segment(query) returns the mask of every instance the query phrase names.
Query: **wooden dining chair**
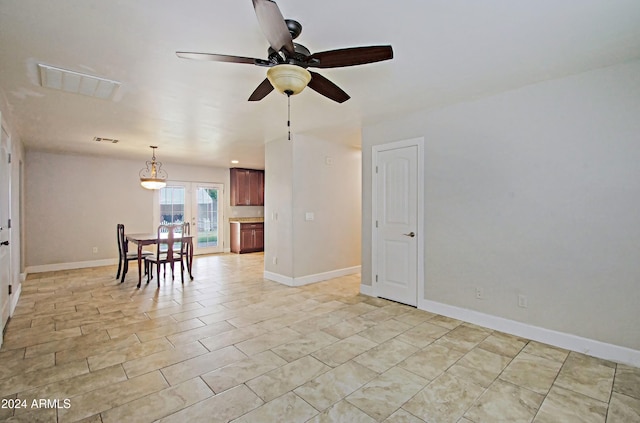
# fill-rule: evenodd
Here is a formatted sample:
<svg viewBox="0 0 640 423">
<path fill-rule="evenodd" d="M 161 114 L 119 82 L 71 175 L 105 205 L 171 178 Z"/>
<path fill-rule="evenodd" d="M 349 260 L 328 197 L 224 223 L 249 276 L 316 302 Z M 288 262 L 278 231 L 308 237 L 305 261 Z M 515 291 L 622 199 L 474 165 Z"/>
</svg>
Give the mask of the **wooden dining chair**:
<svg viewBox="0 0 640 423">
<path fill-rule="evenodd" d="M 188 242 L 180 241 L 175 248 L 178 249 L 179 247 L 182 256 L 187 262 L 187 266 L 189 265 L 188 261 L 189 259 L 189 249 L 191 244 Z M 178 229 L 177 227 L 175 231 L 179 231 L 183 235 L 190 235 L 190 226 L 189 222 L 183 222 Z"/>
<path fill-rule="evenodd" d="M 129 253 L 128 250 L 128 243 L 125 236 L 125 228 L 124 224 L 117 224 L 117 234 L 119 257 L 118 269 L 117 272 L 116 279 L 121 278 L 121 283 L 123 283 L 127 272 L 128 272 L 128 265 L 129 261 L 137 260 L 138 256 L 137 251 Z M 144 261 L 145 267 L 145 274 L 149 275 L 149 267 L 146 261 Z M 143 251 L 142 255 L 143 261 L 146 256 L 153 254 L 150 252 Z"/>
<path fill-rule="evenodd" d="M 175 253 L 174 258 L 179 256 L 187 260 L 188 260 L 189 244 L 184 242 L 183 242 L 181 238 L 183 234 L 190 235 L 190 226 L 188 222 L 181 223 L 176 223 L 168 225 L 172 228 L 174 234 L 174 240 L 173 249 Z M 163 273 L 166 273 L 166 263 L 163 263 Z M 188 261 L 187 262 L 188 267 Z"/>
<path fill-rule="evenodd" d="M 160 272 L 161 264 L 163 267 L 163 277 L 166 282 L 166 264 L 169 264 L 173 281 L 174 277 L 174 264 L 179 261 L 181 272 L 181 280 L 184 284 L 184 257 L 182 248 L 176 248 L 175 236 L 177 231 L 175 225 L 160 225 L 157 230 L 157 236 L 156 253 L 149 256 L 145 257 L 145 261 L 149 263 L 150 269 L 147 280 L 149 284 L 151 277 L 153 263 L 156 265 L 156 271 L 158 287 L 160 287 Z"/>
</svg>

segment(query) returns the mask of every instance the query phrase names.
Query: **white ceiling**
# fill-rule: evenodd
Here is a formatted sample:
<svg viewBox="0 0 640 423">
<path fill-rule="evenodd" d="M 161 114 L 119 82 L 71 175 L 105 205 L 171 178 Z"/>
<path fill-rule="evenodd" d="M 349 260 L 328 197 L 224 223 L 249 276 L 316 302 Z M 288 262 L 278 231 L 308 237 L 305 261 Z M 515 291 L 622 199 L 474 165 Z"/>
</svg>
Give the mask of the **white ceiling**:
<svg viewBox="0 0 640 423">
<path fill-rule="evenodd" d="M 150 156 L 149 145 L 158 145 L 158 160 L 228 167 L 231 159 L 239 159 L 241 166 L 263 167 L 265 142 L 287 136 L 287 97 L 274 92 L 258 103 L 246 100 L 266 74 L 266 68 L 243 64 L 194 61 L 176 58 L 175 51 L 192 51 L 265 58 L 268 45 L 258 26 L 251 0 L 0 0 L 0 89 L 9 107 L 10 120 L 27 148 L 147 160 Z M 432 109 L 546 80 L 640 58 L 640 0 L 338 0 L 308 1 L 277 0 L 284 17 L 298 20 L 304 27 L 297 41 L 314 52 L 365 45 L 392 44 L 395 56 L 391 61 L 346 68 L 317 70 L 352 96 L 343 104 L 335 103 L 308 89 L 291 98 L 291 130 L 359 146 L 361 126 L 424 108 Z M 123 83 L 112 100 L 102 100 L 40 87 L 37 62 L 119 81 Z M 118 144 L 93 142 L 95 136 L 120 139 Z"/>
</svg>

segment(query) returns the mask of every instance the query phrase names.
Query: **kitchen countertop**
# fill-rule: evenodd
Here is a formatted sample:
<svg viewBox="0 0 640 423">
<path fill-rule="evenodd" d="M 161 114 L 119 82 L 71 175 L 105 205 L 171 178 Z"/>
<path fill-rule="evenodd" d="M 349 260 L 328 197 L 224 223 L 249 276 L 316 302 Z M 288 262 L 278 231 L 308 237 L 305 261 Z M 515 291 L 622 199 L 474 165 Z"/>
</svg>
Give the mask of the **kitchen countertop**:
<svg viewBox="0 0 640 423">
<path fill-rule="evenodd" d="M 230 222 L 251 223 L 261 223 L 265 222 L 263 217 L 235 217 L 229 219 Z"/>
</svg>

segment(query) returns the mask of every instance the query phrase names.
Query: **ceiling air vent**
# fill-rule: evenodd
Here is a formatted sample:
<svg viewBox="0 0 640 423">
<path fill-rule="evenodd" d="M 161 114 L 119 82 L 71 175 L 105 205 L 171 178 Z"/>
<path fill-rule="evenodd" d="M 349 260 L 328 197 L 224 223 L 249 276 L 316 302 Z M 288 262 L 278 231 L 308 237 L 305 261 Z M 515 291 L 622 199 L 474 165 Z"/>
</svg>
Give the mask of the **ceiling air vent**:
<svg viewBox="0 0 640 423">
<path fill-rule="evenodd" d="M 55 67 L 43 64 L 38 64 L 40 75 L 40 82 L 43 87 L 54 89 L 76 94 L 80 94 L 101 99 L 110 99 L 121 84 L 120 82 Z"/>
<path fill-rule="evenodd" d="M 118 139 L 114 139 L 102 137 L 94 137 L 93 140 L 97 142 L 103 142 L 118 143 L 119 141 Z"/>
</svg>

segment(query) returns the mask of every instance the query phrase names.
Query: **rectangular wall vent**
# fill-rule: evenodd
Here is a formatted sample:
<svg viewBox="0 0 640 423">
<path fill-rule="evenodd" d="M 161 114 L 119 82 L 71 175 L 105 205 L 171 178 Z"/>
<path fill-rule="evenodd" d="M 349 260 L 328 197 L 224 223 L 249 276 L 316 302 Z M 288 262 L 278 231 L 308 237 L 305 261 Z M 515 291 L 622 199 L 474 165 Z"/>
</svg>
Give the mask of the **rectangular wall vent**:
<svg viewBox="0 0 640 423">
<path fill-rule="evenodd" d="M 120 82 L 106 79 L 90 75 L 41 64 L 38 64 L 40 75 L 40 82 L 43 87 L 59 90 L 71 93 L 80 94 L 102 99 L 110 99 L 121 84 Z"/>
</svg>

